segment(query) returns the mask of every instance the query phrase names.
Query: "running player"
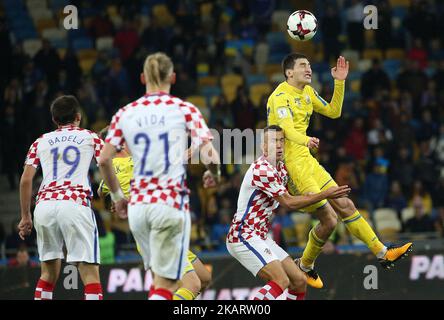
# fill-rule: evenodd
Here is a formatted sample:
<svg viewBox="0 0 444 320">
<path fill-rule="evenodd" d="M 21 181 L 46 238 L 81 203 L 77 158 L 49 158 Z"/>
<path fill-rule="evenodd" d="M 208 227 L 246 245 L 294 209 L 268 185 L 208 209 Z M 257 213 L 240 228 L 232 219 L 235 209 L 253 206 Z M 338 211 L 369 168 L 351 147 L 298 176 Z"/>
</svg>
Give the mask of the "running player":
<svg viewBox="0 0 444 320">
<path fill-rule="evenodd" d="M 220 178 L 219 156 L 211 143 L 212 136 L 199 110 L 193 105 L 169 94 L 170 88 L 175 81 L 175 75 L 172 62 L 169 57 L 162 53 L 157 53 L 148 56 L 145 61 L 141 81 L 146 87 L 146 95 L 120 109 L 113 117 L 100 162 L 100 169 L 105 182 L 108 186 L 118 214 L 125 218 L 127 202 L 120 187 L 112 166 L 112 160 L 117 148 L 126 142 L 134 161 L 134 180 L 131 187 L 128 211 L 129 225 L 136 241 L 140 246 L 140 252 L 144 261 L 145 269 L 151 269 L 154 275 L 154 289 L 150 294 L 150 299 L 171 300 L 176 291 L 186 263 L 186 253 L 189 247 L 190 225 L 188 190 L 185 184 L 185 170 L 183 158 L 186 150 L 188 133 L 191 137 L 192 150 L 199 150 L 202 159 L 209 170 L 205 172 L 204 179 L 210 177 L 216 181 Z"/>
<path fill-rule="evenodd" d="M 195 254 L 189 250 L 187 254 L 187 263 L 181 281 L 181 287 L 173 294 L 173 300 L 193 300 L 208 286 L 211 281 L 211 274 L 209 271 Z M 130 194 L 130 182 L 133 177 L 133 160 L 129 153 L 125 142 L 123 147 L 116 150 L 116 154 L 112 161 L 115 173 L 119 182 L 119 184 L 126 198 L 129 198 Z M 115 212 L 114 208 L 109 197 L 109 189 L 102 179 L 99 185 L 98 193 L 100 197 L 104 198 L 106 202 L 106 206 L 111 212 Z M 105 139 L 108 133 L 109 125 L 100 132 L 100 138 Z M 140 253 L 140 248 L 137 244 L 137 249 Z"/>
<path fill-rule="evenodd" d="M 38 193 L 34 215 L 34 224 L 37 234 L 37 241 L 39 257 L 41 261 L 41 274 L 35 293 L 35 300 L 51 300 L 53 296 L 53 290 L 60 273 L 61 261 L 64 257 L 63 244 L 65 244 L 67 253 L 66 262 L 77 265 L 82 280 L 84 284 L 84 300 L 102 300 L 103 296 L 99 275 L 100 254 L 98 240 L 98 233 L 94 214 L 90 206 L 92 192 L 88 178 L 89 167 L 92 159 L 98 159 L 103 142 L 96 134 L 88 130 L 78 128 L 81 120 L 79 103 L 74 96 L 62 96 L 54 100 L 51 106 L 52 121 L 59 127 L 54 131 L 44 134 L 32 144 L 27 155 L 20 184 L 21 214 L 22 218 L 19 225 L 19 234 L 22 239 L 30 234 L 33 223 L 31 217 L 30 208 L 32 189 L 32 182 L 38 168 L 42 168 L 43 179 Z"/>
<path fill-rule="evenodd" d="M 288 288 L 287 300 L 304 300 L 306 288 L 306 278 L 290 256 L 268 236 L 272 211 L 281 205 L 294 211 L 327 198 L 345 197 L 350 191 L 349 186 L 334 187 L 316 194 L 301 196 L 291 196 L 287 191 L 286 186 L 288 178 L 283 159 L 285 138 L 283 130 L 275 125 L 265 128 L 262 149 L 264 154 L 252 164 L 244 176 L 239 195 L 237 211 L 233 219 L 227 238 L 227 246 L 229 253 L 254 275 L 268 282 L 260 289 L 254 300 L 275 300 Z"/>
<path fill-rule="evenodd" d="M 334 79 L 334 91 L 330 104 L 326 101 L 310 86 L 312 75 L 311 67 L 307 58 L 301 54 L 293 53 L 284 58 L 282 65 L 286 81 L 279 84 L 269 97 L 267 105 L 268 125 L 279 125 L 284 129 L 286 141 L 285 154 L 285 163 L 290 176 L 289 189 L 291 194 L 299 194 L 316 193 L 337 185 L 330 175 L 311 154 L 309 149 L 318 148 L 319 144 L 319 139 L 307 136 L 306 133 L 312 113 L 316 112 L 333 119 L 340 117 L 342 109 L 345 87 L 345 82 L 349 69 L 349 64 L 342 56 L 338 58 L 337 65 L 330 71 Z M 394 245 L 387 248 L 380 240 L 349 198 L 339 198 L 320 201 L 303 209 L 308 212 L 314 212 L 320 222 L 309 232 L 309 239 L 302 257 L 298 262 L 299 266 L 308 275 L 307 284 L 320 289 L 323 285 L 322 281 L 314 269 L 314 263 L 326 241 L 337 225 L 337 213 L 345 224 L 349 232 L 365 243 L 376 256 L 383 267 L 389 269 L 399 259 L 407 255 L 412 246 L 411 241 L 399 247 Z"/>
</svg>

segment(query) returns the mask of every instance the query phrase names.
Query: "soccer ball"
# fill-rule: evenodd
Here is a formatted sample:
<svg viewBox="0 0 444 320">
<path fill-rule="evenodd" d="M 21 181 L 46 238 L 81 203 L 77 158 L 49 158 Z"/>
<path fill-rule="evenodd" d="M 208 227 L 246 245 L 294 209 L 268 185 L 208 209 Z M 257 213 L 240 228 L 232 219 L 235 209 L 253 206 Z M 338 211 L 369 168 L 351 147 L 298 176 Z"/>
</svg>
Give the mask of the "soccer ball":
<svg viewBox="0 0 444 320">
<path fill-rule="evenodd" d="M 306 10 L 299 10 L 292 13 L 289 17 L 287 23 L 287 31 L 291 38 L 300 41 L 306 41 L 311 39 L 316 34 L 317 28 L 317 20 L 315 16 L 310 12 Z"/>
</svg>

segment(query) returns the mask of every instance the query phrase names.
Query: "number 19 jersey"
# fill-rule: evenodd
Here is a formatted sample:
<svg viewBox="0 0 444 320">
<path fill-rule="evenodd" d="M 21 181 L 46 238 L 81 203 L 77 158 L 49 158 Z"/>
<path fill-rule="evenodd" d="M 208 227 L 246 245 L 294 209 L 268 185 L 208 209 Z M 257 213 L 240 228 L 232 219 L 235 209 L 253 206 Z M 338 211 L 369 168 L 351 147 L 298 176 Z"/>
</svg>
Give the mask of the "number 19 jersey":
<svg viewBox="0 0 444 320">
<path fill-rule="evenodd" d="M 185 156 L 188 145 L 188 137 L 190 136 L 193 149 L 205 142 L 213 139 L 212 135 L 207 126 L 199 110 L 192 104 L 163 92 L 148 94 L 122 108 L 114 115 L 105 141 L 116 147 L 126 142 L 133 158 L 134 164 L 134 176 L 131 186 L 129 205 L 160 203 L 188 212 L 188 197 L 189 191 L 185 183 L 186 174 L 185 165 Z"/>
<path fill-rule="evenodd" d="M 37 202 L 49 200 L 68 200 L 73 201 L 84 206 L 90 206 L 90 200 L 92 196 L 91 185 L 88 176 L 89 169 L 92 159 L 95 158 L 97 162 L 104 142 L 94 132 L 71 125 L 61 127 L 54 131 L 44 134 L 35 141 L 31 146 L 29 150 L 24 164 L 37 168 L 42 167 L 43 178 L 37 196 Z"/>
</svg>

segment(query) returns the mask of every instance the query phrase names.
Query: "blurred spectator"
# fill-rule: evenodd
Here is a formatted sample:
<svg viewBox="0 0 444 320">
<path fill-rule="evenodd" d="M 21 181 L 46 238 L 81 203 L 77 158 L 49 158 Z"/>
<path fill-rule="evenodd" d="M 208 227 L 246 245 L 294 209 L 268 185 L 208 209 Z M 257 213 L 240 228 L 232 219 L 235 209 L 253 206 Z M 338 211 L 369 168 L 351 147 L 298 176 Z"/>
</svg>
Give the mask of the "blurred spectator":
<svg viewBox="0 0 444 320">
<path fill-rule="evenodd" d="M 351 49 L 356 50 L 360 52 L 364 49 L 364 30 L 362 22 L 364 17 L 364 6 L 362 2 L 358 0 L 352 0 L 350 6 L 345 10 L 347 26 L 347 34 Z"/>
<path fill-rule="evenodd" d="M 407 54 L 407 58 L 414 61 L 418 63 L 420 68 L 423 70 L 427 67 L 428 63 L 428 59 L 426 50 L 424 49 L 422 40 L 418 38 L 414 40 L 413 46 Z"/>
<path fill-rule="evenodd" d="M 398 74 L 397 80 L 398 88 L 402 91 L 410 93 L 412 97 L 414 104 L 419 104 L 422 92 L 426 89 L 427 85 L 427 76 L 420 68 L 419 61 L 406 61 L 406 68 Z"/>
<path fill-rule="evenodd" d="M 429 6 L 428 1 L 421 0 L 419 1 L 413 1 L 409 8 L 409 12 L 405 20 L 405 24 L 409 32 L 413 38 L 418 38 L 422 39 L 425 43 L 429 43 L 429 40 L 436 35 L 437 22 L 437 18 L 433 8 Z"/>
<path fill-rule="evenodd" d="M 435 227 L 433 221 L 430 216 L 431 215 L 426 214 L 421 197 L 418 196 L 413 198 L 413 205 L 415 216 L 411 218 L 406 222 L 404 232 L 415 232 L 413 233 L 422 232 L 431 232 L 435 231 Z"/>
<path fill-rule="evenodd" d="M 420 143 L 419 153 L 419 157 L 416 163 L 415 168 L 416 177 L 421 180 L 423 184 L 427 190 L 431 190 L 435 185 L 438 179 L 439 175 L 438 169 L 435 164 L 437 162 L 435 159 L 435 155 L 433 151 L 430 146 L 430 141 L 424 141 Z"/>
<path fill-rule="evenodd" d="M 81 70 L 77 56 L 72 49 L 68 49 L 61 63 L 61 65 L 65 72 L 66 76 L 67 88 L 67 93 L 72 93 L 76 91 L 80 84 L 80 79 L 82 75 L 82 70 Z"/>
<path fill-rule="evenodd" d="M 389 48 L 393 44 L 392 33 L 392 11 L 388 0 L 381 0 L 383 1 L 378 1 L 377 5 L 378 11 L 378 27 L 375 31 L 376 38 L 375 36 L 376 43 L 378 48 L 385 50 Z"/>
<path fill-rule="evenodd" d="M 356 161 L 364 160 L 366 156 L 367 146 L 367 139 L 364 127 L 364 120 L 361 118 L 356 118 L 353 122 L 352 127 L 345 141 L 344 146 L 348 155 L 352 156 Z"/>
<path fill-rule="evenodd" d="M 230 227 L 231 219 L 232 214 L 222 213 L 219 216 L 219 221 L 212 226 L 211 231 L 210 239 L 217 249 L 217 250 L 222 251 L 226 251 L 226 243 L 225 245 L 227 235 Z"/>
<path fill-rule="evenodd" d="M 438 215 L 436 220 L 435 221 L 435 230 L 437 230 L 440 234 L 440 236 L 444 238 L 444 207 L 440 207 L 438 210 Z"/>
<path fill-rule="evenodd" d="M 108 15 L 105 11 L 101 11 L 100 15 L 96 15 L 91 22 L 89 27 L 90 35 L 95 38 L 110 36 L 112 36 L 114 27 Z"/>
<path fill-rule="evenodd" d="M 382 91 L 390 91 L 391 86 L 389 78 L 387 74 L 382 68 L 380 60 L 374 58 L 372 68 L 363 74 L 361 80 L 361 96 L 365 99 L 374 98 L 376 94 Z"/>
<path fill-rule="evenodd" d="M 119 49 L 121 58 L 124 63 L 132 55 L 134 51 L 138 46 L 140 42 L 139 36 L 136 30 L 132 21 L 126 20 L 123 25 L 121 29 L 116 33 L 114 40 L 114 46 Z"/>
<path fill-rule="evenodd" d="M 383 206 L 388 190 L 388 179 L 386 173 L 387 168 L 385 163 L 381 163 L 377 161 L 373 167 L 373 171 L 367 175 L 363 188 L 363 192 L 362 196 L 370 212 L 377 208 Z"/>
<path fill-rule="evenodd" d="M 421 201 L 421 207 L 422 211 L 426 214 L 430 214 L 432 209 L 432 201 L 430 193 L 425 190 L 421 181 L 420 180 L 416 180 L 413 185 L 413 189 L 412 194 L 409 201 L 409 207 L 414 207 L 415 205 L 415 200 L 417 203 L 420 199 Z"/>
<path fill-rule="evenodd" d="M 372 128 L 368 133 L 367 137 L 369 146 L 370 145 L 374 145 L 372 146 L 383 144 L 388 142 L 392 140 L 393 139 L 393 135 L 390 129 L 386 127 L 384 127 L 380 119 L 374 119 L 372 124 Z"/>
<path fill-rule="evenodd" d="M 328 63 L 332 60 L 336 60 L 340 53 L 341 47 L 339 40 L 339 36 L 341 33 L 341 20 L 336 9 L 332 4 L 327 7 L 325 15 L 320 25 L 322 32 L 324 48 L 324 61 Z"/>
<path fill-rule="evenodd" d="M 407 207 L 407 201 L 402 191 L 401 186 L 399 182 L 395 180 L 395 181 L 392 182 L 389 195 L 388 196 L 385 203 L 385 207 L 393 208 L 393 209 L 397 211 L 399 217 L 401 217 L 401 211 L 405 208 Z"/>
<path fill-rule="evenodd" d="M 42 39 L 42 47 L 37 53 L 34 58 L 36 66 L 44 72 L 50 85 L 56 84 L 61 64 L 60 58 L 56 50 L 52 47 L 50 42 L 46 39 Z"/>
<path fill-rule="evenodd" d="M 22 267 L 34 267 L 38 266 L 38 264 L 32 261 L 30 258 L 26 245 L 21 245 L 18 249 L 14 257 L 8 260 L 8 267 L 17 267 L 15 268 Z"/>
<path fill-rule="evenodd" d="M 228 103 L 224 94 L 220 94 L 217 98 L 216 102 L 214 104 L 211 108 L 211 112 L 210 116 L 209 125 L 210 127 L 214 127 L 216 123 L 220 122 L 224 128 L 234 128 L 233 117 Z"/>
<path fill-rule="evenodd" d="M 255 110 L 253 104 L 249 98 L 244 88 L 240 86 L 237 90 L 237 95 L 235 99 L 231 104 L 231 108 L 232 112 L 234 118 L 235 128 L 242 130 L 249 128 L 254 128 L 255 116 Z"/>
</svg>

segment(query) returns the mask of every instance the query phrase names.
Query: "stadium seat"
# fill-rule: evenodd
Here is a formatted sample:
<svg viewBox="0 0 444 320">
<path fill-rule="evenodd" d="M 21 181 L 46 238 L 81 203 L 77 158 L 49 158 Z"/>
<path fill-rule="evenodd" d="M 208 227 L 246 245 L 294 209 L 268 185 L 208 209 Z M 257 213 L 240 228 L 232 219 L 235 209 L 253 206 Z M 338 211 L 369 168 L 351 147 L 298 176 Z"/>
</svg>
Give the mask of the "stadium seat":
<svg viewBox="0 0 444 320">
<path fill-rule="evenodd" d="M 24 52 L 30 56 L 32 59 L 36 53 L 41 49 L 42 45 L 42 41 L 39 39 L 28 39 L 23 42 L 23 48 Z"/>
<path fill-rule="evenodd" d="M 405 57 L 405 51 L 401 49 L 388 49 L 386 52 L 386 59 L 392 59 L 403 60 Z"/>
<path fill-rule="evenodd" d="M 112 50 L 113 48 L 113 43 L 114 41 L 112 37 L 101 37 L 96 39 L 96 48 L 98 51 L 107 50 Z"/>
<path fill-rule="evenodd" d="M 55 20 L 51 18 L 52 19 L 48 19 L 38 20 L 35 24 L 36 28 L 39 33 L 42 34 L 44 30 L 48 29 L 52 29 L 57 27 L 57 24 Z"/>
<path fill-rule="evenodd" d="M 403 223 L 406 223 L 409 219 L 414 217 L 415 213 L 414 214 L 414 209 L 411 207 L 406 207 L 408 208 L 404 208 L 401 212 L 401 218 Z"/>
<path fill-rule="evenodd" d="M 368 59 L 372 60 L 373 59 L 377 59 L 382 60 L 383 58 L 383 54 L 382 50 L 378 49 L 365 49 L 363 53 L 363 57 L 364 59 Z"/>
<path fill-rule="evenodd" d="M 285 81 L 285 78 L 282 72 L 276 72 L 272 74 L 271 74 L 269 78 L 269 82 L 273 84 L 277 84 L 282 82 Z"/>
<path fill-rule="evenodd" d="M 369 59 L 361 59 L 363 60 L 359 60 L 357 66 L 357 70 L 361 72 L 365 72 L 369 70 L 370 69 L 372 65 L 372 61 Z"/>
<path fill-rule="evenodd" d="M 201 86 L 216 86 L 217 84 L 217 77 L 213 76 L 206 76 L 204 77 L 199 77 L 198 80 L 198 85 Z"/>
<path fill-rule="evenodd" d="M 243 85 L 243 77 L 237 74 L 227 74 L 221 77 L 221 84 L 223 88 L 227 86 L 233 85 L 238 86 Z"/>
<path fill-rule="evenodd" d="M 193 104 L 200 109 L 202 109 L 207 108 L 207 104 L 206 100 L 204 96 L 194 95 L 195 96 L 190 96 L 185 99 L 187 101 Z"/>
<path fill-rule="evenodd" d="M 67 32 L 65 29 L 61 28 L 49 28 L 51 29 L 47 29 L 43 30 L 42 34 L 41 34 L 43 38 L 50 40 L 50 41 L 55 40 L 67 39 Z"/>
<path fill-rule="evenodd" d="M 401 229 L 401 223 L 398 218 L 396 213 L 393 209 L 387 208 L 381 208 L 374 211 L 374 219 L 377 231 L 382 239 L 386 241 L 391 241 L 395 240 L 397 234 Z"/>
<path fill-rule="evenodd" d="M 267 77 L 263 74 L 248 74 L 246 78 L 247 86 L 250 86 L 256 84 L 267 83 L 268 81 Z"/>
<path fill-rule="evenodd" d="M 173 25 L 175 21 L 174 17 L 173 17 L 169 11 L 167 6 L 164 4 L 160 4 L 153 6 L 152 10 L 153 18 L 159 23 L 161 27 L 168 27 Z"/>
<path fill-rule="evenodd" d="M 76 51 L 78 51 L 84 49 L 92 49 L 94 46 L 93 42 L 90 38 L 86 37 L 81 38 L 75 39 L 72 42 L 72 48 Z"/>
<path fill-rule="evenodd" d="M 360 88 L 361 82 L 360 80 L 351 80 L 350 85 L 352 93 L 353 92 L 360 92 Z"/>
<path fill-rule="evenodd" d="M 202 77 L 210 75 L 209 74 L 209 67 L 208 63 L 204 62 L 206 63 L 198 63 L 196 67 L 196 69 L 198 77 Z"/>
<path fill-rule="evenodd" d="M 93 59 L 96 60 L 98 55 L 98 52 L 94 49 L 81 49 L 76 52 L 77 56 L 79 60 L 89 59 Z"/>
<path fill-rule="evenodd" d="M 88 58 L 79 61 L 80 68 L 81 68 L 84 74 L 89 74 L 96 61 L 96 59 L 94 58 Z"/>
<path fill-rule="evenodd" d="M 45 8 L 37 8 L 30 10 L 29 13 L 30 16 L 34 22 L 41 20 L 48 20 L 53 18 L 54 16 L 53 12 L 49 9 Z"/>
<path fill-rule="evenodd" d="M 43 8 L 46 9 L 47 7 L 47 1 L 45 0 L 26 0 L 26 7 L 27 7 L 29 12 Z"/>
<path fill-rule="evenodd" d="M 227 102 L 230 103 L 234 101 L 236 97 L 238 87 L 240 86 L 238 85 L 234 84 L 229 84 L 227 85 L 222 87 L 222 90 L 227 99 Z"/>
<path fill-rule="evenodd" d="M 282 73 L 282 68 L 280 64 L 267 64 L 265 67 L 265 73 L 269 79 L 274 73 Z"/>
<path fill-rule="evenodd" d="M 250 98 L 253 104 L 257 107 L 261 107 L 259 105 L 263 96 L 264 95 L 268 95 L 270 94 L 272 90 L 271 86 L 267 83 L 265 84 L 256 84 L 251 86 L 250 89 Z"/>
<path fill-rule="evenodd" d="M 255 50 L 254 59 L 257 66 L 257 72 L 263 72 L 266 64 L 267 64 L 269 52 L 269 46 L 267 43 L 261 42 L 256 46 Z"/>
</svg>

